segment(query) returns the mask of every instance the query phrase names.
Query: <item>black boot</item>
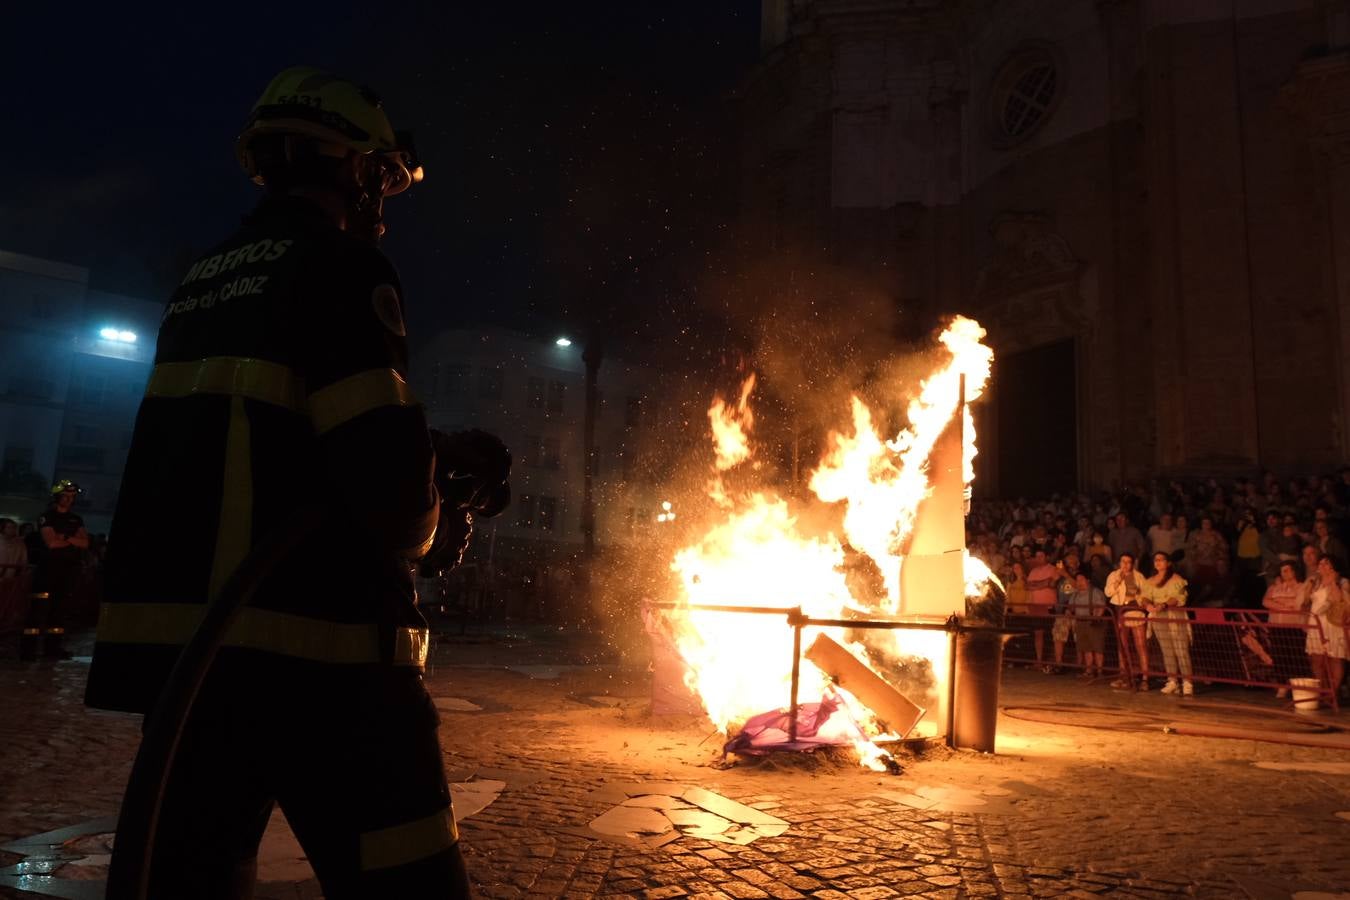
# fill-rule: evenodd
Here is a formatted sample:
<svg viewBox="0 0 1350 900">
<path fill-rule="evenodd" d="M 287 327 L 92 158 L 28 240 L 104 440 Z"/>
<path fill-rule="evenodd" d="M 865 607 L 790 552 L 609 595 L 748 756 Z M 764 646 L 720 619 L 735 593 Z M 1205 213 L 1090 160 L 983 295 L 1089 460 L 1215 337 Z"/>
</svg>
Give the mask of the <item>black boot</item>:
<svg viewBox="0 0 1350 900">
<path fill-rule="evenodd" d="M 44 636 L 43 647 L 43 657 L 47 659 L 66 660 L 72 658 L 72 654 L 64 649 L 64 628 L 49 628 Z"/>
<path fill-rule="evenodd" d="M 24 628 L 21 633 L 19 647 L 19 660 L 24 661 L 31 661 L 36 659 L 38 655 L 38 648 L 40 637 L 40 629 L 32 628 Z"/>
</svg>

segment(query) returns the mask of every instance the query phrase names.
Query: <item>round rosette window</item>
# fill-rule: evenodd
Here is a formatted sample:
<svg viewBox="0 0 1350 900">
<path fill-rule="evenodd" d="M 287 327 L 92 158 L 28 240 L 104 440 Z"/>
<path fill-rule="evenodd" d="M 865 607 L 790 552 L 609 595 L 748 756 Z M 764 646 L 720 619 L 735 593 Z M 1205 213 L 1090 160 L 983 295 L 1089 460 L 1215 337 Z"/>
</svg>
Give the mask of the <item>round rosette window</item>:
<svg viewBox="0 0 1350 900">
<path fill-rule="evenodd" d="M 1063 91 L 1063 68 L 1052 48 L 1036 45 L 1021 48 L 1009 57 L 999 69 L 992 86 L 990 108 L 991 128 L 996 145 L 1010 146 L 1028 138 L 1043 126 L 1053 113 Z"/>
</svg>

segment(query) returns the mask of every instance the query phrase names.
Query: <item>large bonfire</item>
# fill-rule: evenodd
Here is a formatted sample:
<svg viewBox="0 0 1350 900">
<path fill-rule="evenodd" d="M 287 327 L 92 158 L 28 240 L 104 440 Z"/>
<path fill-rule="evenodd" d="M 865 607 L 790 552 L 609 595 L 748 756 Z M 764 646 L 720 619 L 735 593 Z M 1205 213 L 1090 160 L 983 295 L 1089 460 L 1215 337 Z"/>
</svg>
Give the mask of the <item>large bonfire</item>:
<svg viewBox="0 0 1350 900">
<path fill-rule="evenodd" d="M 679 604 L 668 618 L 676 647 L 687 667 L 686 680 L 717 727 L 728 734 L 752 716 L 786 707 L 793 660 L 792 629 L 786 625 L 786 611 L 799 606 L 806 616 L 829 619 L 904 616 L 915 612 L 902 593 L 900 574 L 921 504 L 930 493 L 929 468 L 935 445 L 959 408 L 965 416 L 962 473 L 967 488 L 973 476 L 975 424 L 958 400 L 963 377 L 966 401 L 978 399 L 988 381 L 993 353 L 982 341 L 986 331 L 972 319 L 957 317 L 940 336 L 942 361 L 924 380 L 906 409 L 908 425 L 888 440 L 878 430 L 879 417 L 857 395 L 848 399 L 849 426 L 829 434 L 828 447 L 808 483 L 818 502 L 839 505 L 838 527 L 828 531 L 808 530 L 801 522 L 802 507 L 757 480 L 754 465 L 753 375 L 745 380 L 737 398 L 715 397 L 708 412 L 715 457 L 707 493 L 720 510 L 712 525 L 694 542 L 678 550 L 671 565 L 679 580 Z M 933 706 L 945 690 L 949 639 L 942 632 L 899 630 L 869 632 L 865 640 L 853 629 L 811 627 L 803 634 L 803 647 L 823 631 L 893 683 L 903 678 L 919 704 Z M 800 669 L 800 695 L 805 699 L 836 698 L 847 714 L 836 716 L 834 728 L 860 748 L 865 763 L 877 757 L 872 742 L 883 736 L 871 712 L 805 659 Z M 966 592 L 979 592 L 989 575 L 982 563 L 965 556 Z M 727 605 L 782 608 L 784 617 L 699 609 Z M 933 734 L 932 717 L 918 725 L 917 734 Z"/>
</svg>

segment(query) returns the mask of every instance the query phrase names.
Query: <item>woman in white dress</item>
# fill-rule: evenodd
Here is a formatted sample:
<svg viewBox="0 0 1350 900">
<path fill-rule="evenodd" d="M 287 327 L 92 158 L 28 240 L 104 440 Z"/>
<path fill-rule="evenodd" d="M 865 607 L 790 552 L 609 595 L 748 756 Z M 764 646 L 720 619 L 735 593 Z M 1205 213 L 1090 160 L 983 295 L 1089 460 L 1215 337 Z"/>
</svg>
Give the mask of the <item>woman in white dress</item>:
<svg viewBox="0 0 1350 900">
<path fill-rule="evenodd" d="M 1170 555 L 1163 552 L 1154 553 L 1155 574 L 1146 580 L 1143 591 L 1143 604 L 1148 611 L 1148 629 L 1160 645 L 1168 680 L 1160 692 L 1164 694 L 1182 693 L 1185 697 L 1193 695 L 1192 664 L 1190 651 L 1191 633 L 1188 614 L 1185 609 L 1187 601 L 1187 581 L 1175 571 Z"/>
<path fill-rule="evenodd" d="M 1307 632 L 1306 649 L 1313 665 L 1313 669 L 1324 685 L 1334 694 L 1338 693 L 1343 679 L 1347 652 L 1346 624 L 1350 607 L 1350 585 L 1337 569 L 1337 563 L 1332 556 L 1322 555 L 1318 562 L 1316 582 L 1310 582 L 1309 595 L 1312 628 Z"/>
</svg>

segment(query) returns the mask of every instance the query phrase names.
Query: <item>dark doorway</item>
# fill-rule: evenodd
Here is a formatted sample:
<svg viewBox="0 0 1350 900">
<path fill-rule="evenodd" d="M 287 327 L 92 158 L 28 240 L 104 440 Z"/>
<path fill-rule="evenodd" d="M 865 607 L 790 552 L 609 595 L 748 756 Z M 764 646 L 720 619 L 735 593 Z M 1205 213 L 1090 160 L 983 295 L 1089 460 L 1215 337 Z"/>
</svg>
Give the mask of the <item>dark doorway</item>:
<svg viewBox="0 0 1350 900">
<path fill-rule="evenodd" d="M 1077 485 L 1077 420 L 1075 346 L 1071 338 L 998 358 L 993 376 L 997 400 L 998 430 L 998 475 L 999 493 L 1006 498 L 1022 497 L 1037 498 L 1075 490 Z"/>
</svg>

